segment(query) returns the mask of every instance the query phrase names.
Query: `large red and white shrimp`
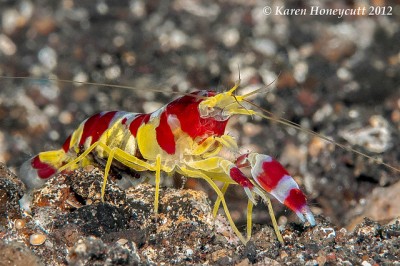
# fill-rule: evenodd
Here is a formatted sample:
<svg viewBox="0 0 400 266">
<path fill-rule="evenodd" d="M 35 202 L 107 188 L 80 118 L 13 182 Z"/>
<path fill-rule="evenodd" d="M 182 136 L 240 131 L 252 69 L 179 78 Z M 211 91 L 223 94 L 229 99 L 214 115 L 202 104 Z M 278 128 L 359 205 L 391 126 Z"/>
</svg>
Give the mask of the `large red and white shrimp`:
<svg viewBox="0 0 400 266">
<path fill-rule="evenodd" d="M 160 181 L 162 172 L 170 174 L 175 172 L 187 177 L 204 179 L 218 195 L 213 212 L 215 216 L 221 203 L 231 227 L 243 243 L 247 242 L 251 235 L 251 217 L 253 204 L 257 204 L 255 195 L 260 196 L 267 203 L 278 240 L 283 243 L 273 212 L 268 193 L 296 213 L 302 222 L 308 221 L 311 225 L 315 225 L 315 219 L 307 204 L 305 196 L 295 181 L 280 163 L 270 156 L 253 152 L 240 154 L 237 142 L 225 132 L 226 125 L 233 115 L 256 115 L 267 117 L 262 113 L 246 108 L 247 98 L 255 92 L 239 96 L 234 94 L 239 85 L 238 83 L 228 91 L 220 93 L 208 90 L 197 91 L 183 96 L 169 103 L 152 113 L 146 114 L 132 113 L 121 111 L 109 111 L 98 113 L 85 120 L 67 139 L 60 150 L 42 152 L 25 162 L 20 169 L 20 177 L 29 190 L 21 201 L 22 208 L 29 209 L 30 199 L 30 191 L 41 186 L 57 173 L 86 166 L 100 160 L 105 162 L 105 172 L 101 194 L 103 199 L 110 166 L 126 167 L 138 172 L 150 171 L 155 173 L 155 189 L 154 212 L 158 211 Z M 243 188 L 249 200 L 247 215 L 247 238 L 243 237 L 232 219 L 223 195 L 230 184 L 238 184 Z M 221 150 L 229 150 L 236 159 L 228 159 Z M 222 190 L 216 185 L 216 181 L 225 183 Z M 246 168 L 250 168 L 250 174 L 246 175 L 242 172 Z"/>
</svg>

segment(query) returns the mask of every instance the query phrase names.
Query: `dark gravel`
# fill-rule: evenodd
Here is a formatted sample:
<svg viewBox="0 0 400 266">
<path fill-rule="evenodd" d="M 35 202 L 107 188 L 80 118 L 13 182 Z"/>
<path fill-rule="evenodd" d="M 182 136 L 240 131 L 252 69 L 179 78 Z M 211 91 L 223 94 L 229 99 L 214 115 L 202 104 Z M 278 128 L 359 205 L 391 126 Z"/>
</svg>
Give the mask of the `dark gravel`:
<svg viewBox="0 0 400 266">
<path fill-rule="evenodd" d="M 31 261 L 33 266 L 42 263 L 46 265 L 108 265 L 197 264 L 230 265 L 270 264 L 277 265 L 286 264 L 305 265 L 366 265 L 399 263 L 400 223 L 398 219 L 387 225 L 382 225 L 367 218 L 351 232 L 336 226 L 321 216 L 317 216 L 317 224 L 314 228 L 293 223 L 287 224 L 282 232 L 285 245 L 283 246 L 278 242 L 270 225 L 254 225 L 252 239 L 244 246 L 234 234 L 223 215 L 213 218 L 209 199 L 205 193 L 193 190 L 171 189 L 160 190 L 160 207 L 158 215 L 153 214 L 154 187 L 144 184 L 124 191 L 119 189 L 111 178 L 103 203 L 100 199 L 100 185 L 103 178 L 101 170 L 92 167 L 56 176 L 33 195 L 32 213 L 28 217 L 22 214 L 18 204 L 11 204 L 13 199 L 9 199 L 4 202 L 12 207 L 5 214 L 6 220 L 1 223 L 2 233 L 0 242 L 2 259 L 9 262 L 0 265 L 26 265 L 24 260 Z M 22 186 L 2 164 L 0 179 L 0 189 L 17 195 Z M 45 238 L 44 242 L 38 243 L 31 238 L 35 234 Z M 10 182 L 14 186 L 6 187 Z"/>
</svg>

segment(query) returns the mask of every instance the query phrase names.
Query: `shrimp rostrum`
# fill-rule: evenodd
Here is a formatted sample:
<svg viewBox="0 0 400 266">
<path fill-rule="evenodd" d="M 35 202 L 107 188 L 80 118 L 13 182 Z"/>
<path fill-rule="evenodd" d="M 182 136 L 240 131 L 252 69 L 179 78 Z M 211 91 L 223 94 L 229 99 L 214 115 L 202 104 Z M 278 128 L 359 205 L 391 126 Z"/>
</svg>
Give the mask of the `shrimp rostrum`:
<svg viewBox="0 0 400 266">
<path fill-rule="evenodd" d="M 261 113 L 245 107 L 248 98 L 253 92 L 241 96 L 233 94 L 240 84 L 238 82 L 231 90 L 222 93 L 206 90 L 198 91 L 182 96 L 150 114 L 142 114 L 119 111 L 102 112 L 87 119 L 68 137 L 60 150 L 41 152 L 23 164 L 20 171 L 20 177 L 28 188 L 28 192 L 20 204 L 29 209 L 29 191 L 42 186 L 44 182 L 60 171 L 71 170 L 91 164 L 95 161 L 102 160 L 105 164 L 105 172 L 101 195 L 103 200 L 110 167 L 114 164 L 122 165 L 137 172 L 154 172 L 155 186 L 154 213 L 158 210 L 161 171 L 170 174 L 177 173 L 187 177 L 204 179 L 218 195 L 212 214 L 216 215 L 221 204 L 233 230 L 244 244 L 251 237 L 251 222 L 252 208 L 258 196 L 267 203 L 278 239 L 283 243 L 272 209 L 268 193 L 296 213 L 302 222 L 308 221 L 311 225 L 315 225 L 314 217 L 306 202 L 306 198 L 296 182 L 279 162 L 267 155 L 252 152 L 241 154 L 234 138 L 225 133 L 226 124 L 233 115 L 260 116 L 265 117 Z M 240 185 L 248 197 L 247 224 L 247 238 L 243 237 L 232 219 L 223 194 L 231 184 Z M 222 149 L 230 151 L 236 159 L 228 159 Z M 244 168 L 250 168 L 249 175 L 244 174 Z M 216 181 L 224 183 L 221 189 L 217 186 Z"/>
</svg>

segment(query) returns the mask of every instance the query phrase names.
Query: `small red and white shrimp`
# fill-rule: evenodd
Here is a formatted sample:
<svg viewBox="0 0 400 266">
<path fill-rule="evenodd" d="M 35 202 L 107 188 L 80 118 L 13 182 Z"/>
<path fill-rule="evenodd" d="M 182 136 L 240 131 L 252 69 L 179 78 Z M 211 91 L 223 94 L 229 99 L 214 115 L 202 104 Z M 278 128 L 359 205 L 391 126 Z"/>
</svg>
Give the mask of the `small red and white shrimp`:
<svg viewBox="0 0 400 266">
<path fill-rule="evenodd" d="M 240 155 L 238 146 L 234 138 L 225 133 L 226 124 L 233 115 L 264 115 L 258 112 L 244 107 L 247 98 L 255 92 L 240 96 L 234 94 L 239 85 L 237 84 L 227 92 L 218 93 L 207 90 L 197 91 L 183 96 L 169 103 L 153 113 L 143 114 L 115 111 L 102 112 L 87 119 L 69 136 L 60 150 L 42 152 L 25 162 L 20 169 L 20 177 L 30 191 L 41 186 L 54 175 L 64 170 L 72 170 L 100 160 L 105 162 L 105 172 L 101 195 L 104 196 L 107 178 L 112 165 L 127 167 L 138 172 L 148 171 L 155 172 L 155 191 L 154 210 L 157 214 L 161 171 L 169 174 L 175 172 L 188 177 L 205 179 L 217 194 L 218 198 L 214 206 L 215 216 L 221 203 L 232 228 L 243 243 L 247 243 L 251 234 L 251 210 L 256 201 L 255 195 L 259 195 L 267 203 L 279 241 L 283 243 L 272 209 L 270 201 L 266 194 L 270 194 L 296 213 L 300 220 L 315 225 L 315 221 L 312 213 L 307 205 L 306 198 L 296 182 L 279 162 L 267 155 L 252 152 Z M 247 238 L 244 238 L 233 222 L 224 198 L 224 193 L 230 184 L 238 184 L 243 188 L 249 199 L 247 217 L 248 221 Z M 20 202 L 24 209 L 29 209 L 30 197 L 29 191 Z M 230 151 L 237 158 L 233 161 L 223 156 L 222 149 Z M 225 183 L 222 190 L 216 185 L 215 180 Z M 248 176 L 243 173 L 243 168 L 250 168 L 251 172 Z"/>
</svg>

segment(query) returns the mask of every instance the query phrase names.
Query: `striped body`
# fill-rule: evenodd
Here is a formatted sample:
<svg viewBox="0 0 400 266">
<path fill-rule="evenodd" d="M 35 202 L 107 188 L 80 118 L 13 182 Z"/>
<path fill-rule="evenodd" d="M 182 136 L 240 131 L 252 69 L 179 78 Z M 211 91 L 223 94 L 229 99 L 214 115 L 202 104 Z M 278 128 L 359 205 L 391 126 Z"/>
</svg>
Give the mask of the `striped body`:
<svg viewBox="0 0 400 266">
<path fill-rule="evenodd" d="M 104 181 L 102 191 L 103 198 L 108 174 L 111 165 L 126 167 L 138 172 L 145 171 L 155 172 L 156 193 L 155 198 L 155 213 L 158 208 L 158 195 L 161 171 L 168 173 L 177 172 L 188 177 L 201 178 L 207 181 L 215 191 L 219 197 L 214 207 L 214 216 L 221 202 L 229 221 L 235 232 L 244 243 L 246 242 L 234 224 L 227 208 L 223 194 L 230 184 L 238 184 L 243 188 L 249 199 L 249 203 L 257 204 L 253 194 L 261 196 L 265 201 L 269 201 L 265 194 L 269 193 L 296 213 L 302 221 L 308 220 L 312 226 L 316 222 L 306 203 L 306 198 L 297 184 L 280 163 L 266 155 L 255 153 L 239 155 L 236 141 L 224 132 L 230 116 L 238 114 L 247 115 L 258 115 L 255 111 L 244 108 L 242 104 L 246 96 L 231 95 L 236 88 L 236 86 L 228 92 L 220 93 L 202 90 L 180 97 L 151 114 L 140 114 L 121 111 L 110 111 L 97 114 L 82 122 L 65 142 L 60 150 L 42 152 L 23 164 L 20 171 L 20 177 L 30 190 L 42 186 L 45 181 L 64 169 L 73 169 L 91 164 L 95 161 L 106 161 Z M 237 156 L 234 161 L 225 158 L 220 152 L 223 147 Z M 242 168 L 251 168 L 251 175 L 247 176 L 242 172 Z M 216 185 L 215 181 L 224 182 L 223 193 Z M 280 233 L 275 223 L 275 229 L 279 238 Z"/>
<path fill-rule="evenodd" d="M 131 155 L 144 160 L 155 160 L 157 155 L 161 154 L 165 165 L 174 170 L 175 165 L 182 159 L 191 160 L 196 160 L 192 153 L 209 137 L 223 135 L 228 119 L 219 121 L 211 117 L 205 118 L 200 117 L 198 108 L 201 98 L 193 97 L 198 95 L 202 97 L 216 95 L 211 91 L 200 91 L 192 93 L 194 96 L 184 96 L 149 114 L 131 113 L 123 111 L 109 111 L 98 113 L 83 121 L 80 125 L 67 139 L 60 150 L 40 153 L 25 163 L 21 168 L 21 177 L 29 188 L 38 188 L 47 180 L 56 174 L 59 168 L 67 164 L 94 143 L 100 141 L 110 148 L 118 148 Z M 108 156 L 101 147 L 96 147 L 92 155 L 99 159 L 104 159 Z M 77 165 L 68 167 L 72 169 L 93 163 L 92 158 L 87 158 Z M 148 170 L 139 167 L 134 170 Z M 215 145 L 212 149 L 217 149 L 219 145 Z"/>
</svg>

